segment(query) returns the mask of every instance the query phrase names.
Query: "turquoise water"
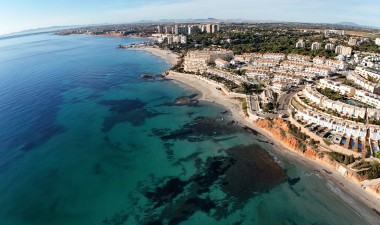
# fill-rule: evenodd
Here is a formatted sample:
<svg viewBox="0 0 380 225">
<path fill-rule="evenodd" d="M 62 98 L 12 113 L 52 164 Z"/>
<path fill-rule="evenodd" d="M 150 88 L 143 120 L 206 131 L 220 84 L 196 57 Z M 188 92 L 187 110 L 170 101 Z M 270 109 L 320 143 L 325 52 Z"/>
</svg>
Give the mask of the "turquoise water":
<svg viewBox="0 0 380 225">
<path fill-rule="evenodd" d="M 263 141 L 259 135 L 243 129 L 231 119 L 224 108 L 203 102 L 189 106 L 178 106 L 171 104 L 178 98 L 184 96 L 196 97 L 197 91 L 174 82 L 160 79 L 144 80 L 139 76 L 146 73 L 155 74 L 165 71 L 169 66 L 165 61 L 148 53 L 115 48 L 121 43 L 139 42 L 144 40 L 101 37 L 67 36 L 62 37 L 47 34 L 0 40 L 0 194 L 0 225 L 71 224 L 91 225 L 158 224 L 376 224 L 379 218 L 372 210 L 344 194 L 333 184 L 322 177 L 320 171 L 314 171 L 274 151 L 270 143 Z"/>
<path fill-rule="evenodd" d="M 345 102 L 351 105 L 357 106 L 360 107 L 364 107 L 366 106 L 356 101 L 350 99 L 346 99 L 348 100 L 345 100 Z"/>
</svg>

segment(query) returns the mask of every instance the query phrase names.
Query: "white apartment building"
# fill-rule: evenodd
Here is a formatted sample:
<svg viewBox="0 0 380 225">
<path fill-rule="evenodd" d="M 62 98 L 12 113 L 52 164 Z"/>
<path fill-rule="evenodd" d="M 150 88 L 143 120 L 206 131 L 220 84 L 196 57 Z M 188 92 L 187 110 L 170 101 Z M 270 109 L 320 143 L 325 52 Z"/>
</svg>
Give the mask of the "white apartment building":
<svg viewBox="0 0 380 225">
<path fill-rule="evenodd" d="M 289 61 L 302 62 L 310 62 L 311 58 L 310 56 L 303 55 L 293 54 L 289 54 L 288 56 L 287 54 L 287 58 Z"/>
<path fill-rule="evenodd" d="M 315 42 L 313 44 L 312 42 L 311 49 L 313 51 L 321 49 L 321 43 Z"/>
<path fill-rule="evenodd" d="M 374 71 L 372 71 L 366 68 L 360 67 L 356 67 L 355 72 L 362 76 L 363 77 L 367 79 L 369 79 L 369 77 L 371 77 L 375 79 L 380 81 L 380 73 L 378 73 Z"/>
<path fill-rule="evenodd" d="M 299 71 L 303 71 L 306 66 L 309 65 L 310 67 L 310 63 L 303 63 L 291 61 L 283 61 L 280 65 L 280 69 L 286 70 Z"/>
<path fill-rule="evenodd" d="M 363 108 L 344 103 L 342 102 L 336 101 L 329 99 L 325 96 L 318 92 L 314 87 L 310 86 L 306 86 L 303 92 L 306 98 L 307 98 L 312 102 L 318 106 L 322 108 L 329 109 L 337 112 L 349 117 L 358 118 L 358 117 L 363 118 L 365 118 L 366 112 L 366 108 Z"/>
<path fill-rule="evenodd" d="M 351 37 L 348 42 L 348 45 L 352 46 L 356 46 L 358 42 L 357 38 L 355 37 Z"/>
<path fill-rule="evenodd" d="M 335 69 L 340 70 L 347 70 L 348 66 L 345 62 L 337 60 L 326 60 L 325 63 L 326 66 L 334 67 Z"/>
<path fill-rule="evenodd" d="M 219 68 L 228 68 L 229 64 L 229 62 L 220 58 L 219 58 L 215 60 L 215 66 Z"/>
<path fill-rule="evenodd" d="M 336 34 L 344 36 L 346 33 L 346 31 L 344 30 L 325 30 L 325 32 L 324 32 L 326 36 L 332 34 Z"/>
<path fill-rule="evenodd" d="M 368 118 L 378 120 L 380 119 L 380 109 L 368 108 L 367 110 L 367 114 Z"/>
<path fill-rule="evenodd" d="M 185 35 L 180 35 L 180 43 L 182 44 L 186 44 L 187 42 L 187 36 Z"/>
<path fill-rule="evenodd" d="M 332 100 L 325 97 L 322 101 L 322 108 L 330 109 L 339 113 L 345 116 L 356 118 L 360 117 L 361 118 L 365 118 L 366 112 L 366 108 L 363 108 L 355 106 L 341 102 Z"/>
<path fill-rule="evenodd" d="M 272 102 L 272 101 L 274 98 L 272 90 L 268 89 L 265 89 L 259 96 L 262 103 L 265 104 Z"/>
<path fill-rule="evenodd" d="M 339 45 L 340 46 L 336 46 L 335 51 L 335 53 L 341 55 L 350 56 L 352 53 L 352 49 L 351 47 L 347 47 Z"/>
<path fill-rule="evenodd" d="M 297 111 L 296 118 L 300 119 L 309 123 L 315 124 L 328 129 L 332 131 L 337 134 L 344 135 L 348 137 L 358 138 L 362 140 L 366 140 L 367 132 L 368 129 L 366 125 L 353 122 L 333 117 L 328 114 L 323 113 L 315 112 L 311 110 L 305 110 L 301 111 Z"/>
<path fill-rule="evenodd" d="M 174 37 L 173 35 L 173 43 L 180 43 L 181 41 L 181 37 L 179 35 L 175 35 Z"/>
<path fill-rule="evenodd" d="M 263 54 L 259 53 L 248 53 L 253 59 L 258 58 L 262 58 L 263 56 Z"/>
<path fill-rule="evenodd" d="M 296 44 L 296 48 L 305 48 L 305 42 L 303 40 L 299 40 Z"/>
<path fill-rule="evenodd" d="M 282 60 L 286 58 L 286 55 L 281 53 L 266 53 L 262 55 L 262 58 L 265 59 L 280 60 Z"/>
<path fill-rule="evenodd" d="M 286 73 L 274 73 L 274 76 L 272 80 L 274 82 L 285 82 L 295 86 L 299 85 L 301 81 L 301 77 L 299 76 L 294 75 Z"/>
<path fill-rule="evenodd" d="M 166 39 L 167 37 L 167 43 L 170 45 L 174 43 L 174 36 L 172 35 L 167 35 Z"/>
<path fill-rule="evenodd" d="M 272 84 L 271 88 L 274 92 L 279 93 L 280 93 L 284 90 L 289 90 L 291 88 L 292 84 L 286 82 L 276 81 Z"/>
<path fill-rule="evenodd" d="M 300 72 L 295 72 L 295 75 L 300 76 L 306 80 L 311 81 L 316 78 L 317 78 L 317 75 L 314 73 L 306 72 L 302 71 Z"/>
<path fill-rule="evenodd" d="M 375 44 L 380 46 L 380 38 L 376 38 L 375 40 Z"/>
<path fill-rule="evenodd" d="M 157 33 L 161 34 L 164 33 L 164 27 L 160 25 L 158 25 L 157 28 Z"/>
<path fill-rule="evenodd" d="M 376 108 L 380 108 L 380 96 L 376 94 L 370 93 L 367 91 L 361 90 L 357 90 L 356 89 L 355 94 L 353 97 L 354 99 L 367 104 Z"/>
<path fill-rule="evenodd" d="M 322 101 L 325 96 L 320 93 L 313 87 L 309 85 L 308 85 L 304 87 L 303 93 L 305 96 L 307 98 L 313 103 L 317 105 L 317 106 L 321 106 L 322 102 Z"/>
<path fill-rule="evenodd" d="M 347 79 L 352 81 L 358 85 L 365 90 L 366 90 L 372 93 L 379 94 L 380 94 L 380 85 L 378 84 L 373 83 L 367 80 L 355 72 L 349 72 L 347 76 Z"/>
<path fill-rule="evenodd" d="M 373 125 L 369 126 L 369 137 L 370 141 L 379 141 L 380 139 L 380 130 L 379 126 L 378 126 Z"/>
<path fill-rule="evenodd" d="M 249 78 L 256 80 L 262 81 L 269 80 L 269 74 L 271 73 L 270 70 L 260 69 L 251 69 L 246 71 L 246 76 Z"/>
<path fill-rule="evenodd" d="M 325 45 L 325 49 L 328 50 L 334 50 L 335 49 L 335 45 L 331 43 L 329 43 Z"/>
<path fill-rule="evenodd" d="M 239 85 L 246 81 L 245 79 L 239 76 L 236 76 L 236 75 L 229 72 L 217 69 L 208 68 L 206 71 L 207 73 L 211 74 L 224 78 L 224 79 L 229 80 Z"/>
<path fill-rule="evenodd" d="M 265 67 L 272 68 L 277 66 L 278 64 L 279 66 L 279 60 L 271 59 L 255 59 L 252 63 L 253 66 Z"/>
<path fill-rule="evenodd" d="M 233 60 L 236 62 L 250 63 L 252 60 L 252 56 L 249 54 L 244 54 L 240 55 L 235 55 Z"/>
<path fill-rule="evenodd" d="M 351 97 L 355 95 L 355 88 L 351 87 L 352 86 L 345 85 L 340 82 L 335 81 L 328 79 L 320 79 L 318 85 L 321 89 L 328 88 L 334 91 L 346 96 Z"/>
<path fill-rule="evenodd" d="M 317 56 L 318 57 L 314 57 L 313 60 L 313 62 L 314 64 L 323 65 L 325 64 L 326 58 Z"/>
<path fill-rule="evenodd" d="M 305 72 L 314 73 L 320 76 L 325 77 L 326 77 L 336 72 L 337 71 L 333 68 L 325 66 L 321 66 L 315 65 L 312 67 L 307 67 L 305 68 Z"/>
<path fill-rule="evenodd" d="M 209 63 L 210 63 L 214 62 L 217 58 L 223 59 L 228 61 L 233 58 L 233 52 L 224 50 L 214 51 L 202 50 L 204 51 L 189 51 L 185 57 L 184 60 L 184 70 L 190 72 L 197 72 L 201 73 L 206 71 Z"/>
</svg>

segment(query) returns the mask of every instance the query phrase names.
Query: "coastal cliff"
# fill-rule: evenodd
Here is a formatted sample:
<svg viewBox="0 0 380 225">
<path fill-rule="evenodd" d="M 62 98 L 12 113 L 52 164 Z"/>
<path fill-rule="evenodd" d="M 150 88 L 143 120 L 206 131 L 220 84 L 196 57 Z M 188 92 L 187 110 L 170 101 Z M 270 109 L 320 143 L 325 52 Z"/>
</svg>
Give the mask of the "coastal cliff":
<svg viewBox="0 0 380 225">
<path fill-rule="evenodd" d="M 289 149 L 296 152 L 303 153 L 303 150 L 299 148 L 300 144 L 300 141 L 295 138 L 294 136 L 289 133 L 290 131 L 288 124 L 282 119 L 281 118 L 277 118 L 272 120 L 266 119 L 256 121 L 256 125 L 261 128 L 268 132 L 275 140 L 279 140 L 281 143 L 283 145 Z M 310 150 L 309 153 L 310 155 Z"/>
<path fill-rule="evenodd" d="M 372 194 L 377 198 L 380 199 L 380 179 L 376 181 L 367 181 L 365 176 L 361 175 L 350 169 L 346 166 L 334 160 L 328 155 L 318 149 L 315 149 L 310 146 L 305 147 L 303 141 L 300 140 L 291 133 L 289 124 L 284 120 L 280 118 L 276 118 L 274 119 L 262 119 L 254 122 L 256 126 L 267 132 L 274 140 L 278 140 L 281 144 L 289 150 L 326 166 L 334 170 L 339 172 L 342 176 L 351 181 L 357 184 L 361 185 L 362 188 Z M 331 173 L 330 171 L 326 171 L 326 173 Z"/>
</svg>

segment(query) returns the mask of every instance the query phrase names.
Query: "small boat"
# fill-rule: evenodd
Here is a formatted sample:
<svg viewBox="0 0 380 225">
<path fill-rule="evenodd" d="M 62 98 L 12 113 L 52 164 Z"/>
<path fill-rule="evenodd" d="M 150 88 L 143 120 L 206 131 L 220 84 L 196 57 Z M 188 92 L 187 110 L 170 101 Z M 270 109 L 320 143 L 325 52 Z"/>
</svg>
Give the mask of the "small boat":
<svg viewBox="0 0 380 225">
<path fill-rule="evenodd" d="M 128 48 L 128 46 L 123 44 L 121 44 L 120 43 L 119 48 L 125 48 L 123 49 Z"/>
</svg>

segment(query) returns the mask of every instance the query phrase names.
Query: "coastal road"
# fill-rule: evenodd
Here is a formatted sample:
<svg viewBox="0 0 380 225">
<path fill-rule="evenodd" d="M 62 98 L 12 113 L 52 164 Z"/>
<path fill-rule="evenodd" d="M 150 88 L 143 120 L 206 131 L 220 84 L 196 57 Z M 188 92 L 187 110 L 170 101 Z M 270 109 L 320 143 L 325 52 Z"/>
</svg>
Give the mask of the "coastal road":
<svg viewBox="0 0 380 225">
<path fill-rule="evenodd" d="M 277 113 L 279 114 L 288 115 L 288 110 L 290 102 L 290 101 L 294 96 L 294 95 L 300 91 L 305 87 L 301 86 L 293 90 L 289 93 L 288 93 L 281 95 L 277 103 Z"/>
<path fill-rule="evenodd" d="M 252 95 L 250 98 L 251 102 L 251 108 L 253 112 L 258 113 L 259 113 L 258 108 L 258 104 L 257 97 L 256 95 Z"/>
</svg>

